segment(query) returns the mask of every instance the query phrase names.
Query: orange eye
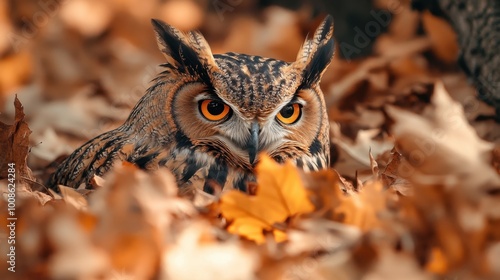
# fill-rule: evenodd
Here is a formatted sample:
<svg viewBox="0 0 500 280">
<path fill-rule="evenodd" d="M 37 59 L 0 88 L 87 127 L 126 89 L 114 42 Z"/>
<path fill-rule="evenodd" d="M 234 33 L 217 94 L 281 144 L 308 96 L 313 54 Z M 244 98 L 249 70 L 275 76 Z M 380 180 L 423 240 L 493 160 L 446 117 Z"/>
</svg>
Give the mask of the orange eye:
<svg viewBox="0 0 500 280">
<path fill-rule="evenodd" d="M 281 122 L 285 124 L 292 124 L 296 122 L 301 116 L 301 110 L 302 106 L 297 103 L 293 103 L 295 104 L 289 104 L 282 108 L 278 114 L 277 115 L 277 119 Z"/>
<path fill-rule="evenodd" d="M 199 109 L 201 113 L 207 120 L 214 121 L 219 121 L 226 117 L 230 112 L 230 107 L 222 102 L 216 100 L 208 99 L 207 100 L 203 100 L 199 102 Z"/>
</svg>

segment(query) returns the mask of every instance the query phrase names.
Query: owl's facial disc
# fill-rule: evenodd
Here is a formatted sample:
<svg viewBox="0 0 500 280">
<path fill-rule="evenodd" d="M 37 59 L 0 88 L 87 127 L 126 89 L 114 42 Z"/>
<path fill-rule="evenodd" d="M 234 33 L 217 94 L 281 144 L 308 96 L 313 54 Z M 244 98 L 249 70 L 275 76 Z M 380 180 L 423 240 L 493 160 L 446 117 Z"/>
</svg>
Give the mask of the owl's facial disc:
<svg viewBox="0 0 500 280">
<path fill-rule="evenodd" d="M 232 109 L 228 105 L 221 101 L 213 99 L 204 99 L 199 101 L 199 111 L 204 118 L 209 121 L 214 122 L 222 122 L 227 120 L 231 117 L 232 113 Z M 251 122 L 250 131 L 250 135 L 245 146 L 245 147 L 248 152 L 248 156 L 249 162 L 252 166 L 255 161 L 256 156 L 259 150 L 259 137 L 260 127 L 258 121 Z M 236 146 L 242 146 L 241 144 Z"/>
</svg>

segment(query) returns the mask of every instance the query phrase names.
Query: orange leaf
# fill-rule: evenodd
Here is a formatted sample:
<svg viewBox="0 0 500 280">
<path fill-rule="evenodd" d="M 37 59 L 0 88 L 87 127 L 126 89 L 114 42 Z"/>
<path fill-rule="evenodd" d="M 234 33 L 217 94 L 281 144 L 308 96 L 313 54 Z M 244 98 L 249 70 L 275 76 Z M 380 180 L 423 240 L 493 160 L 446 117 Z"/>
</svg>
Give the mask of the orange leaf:
<svg viewBox="0 0 500 280">
<path fill-rule="evenodd" d="M 448 264 L 446 259 L 443 253 L 440 249 L 436 248 L 432 248 L 429 262 L 426 264 L 425 269 L 430 272 L 442 275 L 448 271 Z"/>
<path fill-rule="evenodd" d="M 335 213 L 339 216 L 343 217 L 342 223 L 359 227 L 363 231 L 368 231 L 380 225 L 380 221 L 378 217 L 378 214 L 385 209 L 385 194 L 383 191 L 383 184 L 379 181 L 368 181 L 361 191 L 350 195 L 341 197 L 341 202 L 339 206 L 334 209 Z"/>
<path fill-rule="evenodd" d="M 294 165 L 290 162 L 280 165 L 264 154 L 256 168 L 258 188 L 255 195 L 253 196 L 237 191 L 230 191 L 224 194 L 221 198 L 220 208 L 223 216 L 233 222 L 228 228 L 229 232 L 235 233 L 260 243 L 265 242 L 263 231 L 273 231 L 276 242 L 282 241 L 286 239 L 286 233 L 273 227 L 277 223 L 283 223 L 290 217 L 300 214 L 312 212 L 314 208 L 302 183 L 298 171 Z"/>
</svg>

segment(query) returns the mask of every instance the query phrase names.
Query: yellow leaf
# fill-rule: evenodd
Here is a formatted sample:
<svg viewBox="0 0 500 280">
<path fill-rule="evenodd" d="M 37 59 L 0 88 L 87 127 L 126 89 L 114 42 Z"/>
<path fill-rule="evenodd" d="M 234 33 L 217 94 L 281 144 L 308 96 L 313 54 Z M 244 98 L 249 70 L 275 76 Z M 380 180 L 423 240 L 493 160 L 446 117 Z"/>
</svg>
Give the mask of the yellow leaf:
<svg viewBox="0 0 500 280">
<path fill-rule="evenodd" d="M 284 218 L 297 214 L 310 212 L 314 210 L 313 204 L 309 201 L 307 192 L 303 185 L 299 174 L 296 168 L 291 162 L 287 162 L 283 165 L 279 165 L 270 158 L 266 156 L 262 156 L 260 164 L 256 167 L 258 188 L 256 195 L 261 198 L 266 202 L 272 203 L 272 205 L 267 205 L 267 209 L 275 211 L 275 215 L 280 215 Z"/>
<path fill-rule="evenodd" d="M 290 217 L 300 214 L 312 212 L 315 209 L 308 197 L 308 194 L 301 181 L 300 176 L 295 166 L 290 162 L 280 165 L 267 156 L 263 155 L 256 169 L 257 177 L 257 190 L 254 196 L 243 193 L 239 191 L 230 191 L 224 194 L 221 198 L 220 206 L 221 212 L 224 217 L 232 222 L 228 229 L 229 232 L 241 235 L 256 242 L 261 243 L 265 240 L 263 232 L 268 231 L 272 231 L 276 241 L 281 241 L 286 240 L 286 234 L 282 230 L 274 228 L 275 223 L 283 223 Z"/>
</svg>

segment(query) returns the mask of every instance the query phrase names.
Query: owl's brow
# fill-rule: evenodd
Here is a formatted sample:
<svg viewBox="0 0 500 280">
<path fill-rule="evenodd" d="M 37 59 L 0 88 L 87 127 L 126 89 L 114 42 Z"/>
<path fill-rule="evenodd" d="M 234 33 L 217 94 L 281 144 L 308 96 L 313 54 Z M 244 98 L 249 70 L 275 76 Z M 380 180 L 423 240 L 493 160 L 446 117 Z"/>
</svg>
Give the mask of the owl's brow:
<svg viewBox="0 0 500 280">
<path fill-rule="evenodd" d="M 294 96 L 290 101 L 279 103 L 281 104 L 277 104 L 276 108 L 268 115 L 266 119 L 271 120 L 273 120 L 280 110 L 284 107 L 289 104 L 297 103 L 303 106 L 304 106 L 308 103 L 306 101 L 299 96 Z"/>
<path fill-rule="evenodd" d="M 307 102 L 302 98 L 299 95 L 299 90 L 296 91 L 296 92 L 288 103 L 285 104 L 297 103 L 302 105 L 306 105 Z"/>
<path fill-rule="evenodd" d="M 304 99 L 300 97 L 300 89 L 297 89 L 291 99 L 287 100 L 282 100 L 284 101 L 279 104 L 277 104 L 276 108 L 273 112 L 273 114 L 277 114 L 283 107 L 289 104 L 292 104 L 297 103 L 303 106 L 305 106 L 307 103 Z"/>
<path fill-rule="evenodd" d="M 204 91 L 199 94 L 194 98 L 196 102 L 207 99 L 211 99 L 226 103 L 218 96 L 214 93 L 209 91 Z"/>
</svg>

